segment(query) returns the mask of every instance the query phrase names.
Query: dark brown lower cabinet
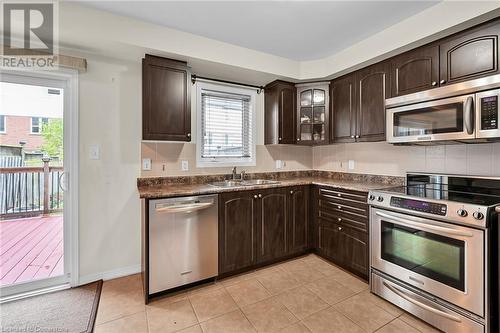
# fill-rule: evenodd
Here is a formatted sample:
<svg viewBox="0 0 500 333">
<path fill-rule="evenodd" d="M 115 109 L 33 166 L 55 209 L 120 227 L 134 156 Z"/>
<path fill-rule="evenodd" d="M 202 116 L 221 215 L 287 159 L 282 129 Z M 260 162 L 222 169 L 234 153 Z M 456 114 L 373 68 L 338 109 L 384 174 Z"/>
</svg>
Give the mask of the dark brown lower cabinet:
<svg viewBox="0 0 500 333">
<path fill-rule="evenodd" d="M 224 193 L 219 195 L 219 275 L 253 266 L 256 262 L 256 253 L 255 249 L 256 241 L 255 235 L 256 225 L 256 200 L 253 192 L 244 191 Z"/>
<path fill-rule="evenodd" d="M 219 195 L 219 274 L 224 275 L 229 273 L 243 270 L 258 265 L 274 262 L 282 258 L 286 258 L 307 251 L 309 247 L 309 186 L 297 186 L 253 191 L 244 191 L 223 193 Z"/>
<path fill-rule="evenodd" d="M 369 263 L 368 256 L 369 251 L 368 236 L 368 217 L 369 211 L 366 202 L 367 194 L 363 192 L 334 189 L 322 187 L 314 187 L 314 218 L 316 222 L 314 229 L 316 234 L 314 237 L 318 253 L 338 265 L 368 280 Z"/>
</svg>

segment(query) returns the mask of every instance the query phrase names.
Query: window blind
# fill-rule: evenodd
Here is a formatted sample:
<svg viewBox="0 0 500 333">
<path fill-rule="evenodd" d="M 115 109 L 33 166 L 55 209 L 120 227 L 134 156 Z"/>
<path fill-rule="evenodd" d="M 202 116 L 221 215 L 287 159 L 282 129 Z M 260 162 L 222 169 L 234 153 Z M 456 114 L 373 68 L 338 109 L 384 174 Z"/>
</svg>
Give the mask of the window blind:
<svg viewBox="0 0 500 333">
<path fill-rule="evenodd" d="M 251 96 L 207 90 L 202 90 L 201 95 L 201 129 L 202 133 L 201 150 L 201 157 L 205 159 L 219 159 L 250 158 L 252 153 L 252 143 L 253 141 L 252 132 Z"/>
</svg>

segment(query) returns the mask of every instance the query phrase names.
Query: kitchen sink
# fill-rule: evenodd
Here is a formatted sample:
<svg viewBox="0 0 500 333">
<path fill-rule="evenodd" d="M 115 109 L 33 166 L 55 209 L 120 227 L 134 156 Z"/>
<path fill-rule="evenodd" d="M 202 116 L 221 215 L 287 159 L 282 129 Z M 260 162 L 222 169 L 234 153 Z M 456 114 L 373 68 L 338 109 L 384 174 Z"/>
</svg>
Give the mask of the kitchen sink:
<svg viewBox="0 0 500 333">
<path fill-rule="evenodd" d="M 210 185 L 217 187 L 222 187 L 226 188 L 231 187 L 236 187 L 244 185 L 241 180 L 224 180 L 226 181 L 222 181 L 210 183 Z"/>
<path fill-rule="evenodd" d="M 262 179 L 256 179 L 252 180 L 246 180 L 242 182 L 242 185 L 247 186 L 262 185 L 279 184 L 280 182 L 278 181 Z"/>
</svg>

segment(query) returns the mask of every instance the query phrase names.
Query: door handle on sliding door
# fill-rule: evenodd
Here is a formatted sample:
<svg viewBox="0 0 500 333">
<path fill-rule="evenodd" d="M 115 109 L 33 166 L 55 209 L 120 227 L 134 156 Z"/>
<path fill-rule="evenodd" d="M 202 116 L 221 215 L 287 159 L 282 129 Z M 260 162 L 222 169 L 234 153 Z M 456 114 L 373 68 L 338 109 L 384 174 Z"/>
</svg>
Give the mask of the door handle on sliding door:
<svg viewBox="0 0 500 333">
<path fill-rule="evenodd" d="M 468 96 L 464 104 L 464 122 L 465 128 L 468 134 L 473 134 L 474 130 L 474 107 L 473 98 L 472 96 Z"/>
</svg>

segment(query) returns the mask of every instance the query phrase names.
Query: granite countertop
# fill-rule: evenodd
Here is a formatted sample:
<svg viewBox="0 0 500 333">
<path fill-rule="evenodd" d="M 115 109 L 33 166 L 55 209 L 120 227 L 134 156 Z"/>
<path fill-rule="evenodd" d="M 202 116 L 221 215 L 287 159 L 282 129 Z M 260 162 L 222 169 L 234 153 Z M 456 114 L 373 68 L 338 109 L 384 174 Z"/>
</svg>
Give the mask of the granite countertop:
<svg viewBox="0 0 500 333">
<path fill-rule="evenodd" d="M 297 176 L 278 179 L 279 184 L 271 184 L 248 186 L 241 186 L 225 188 L 209 185 L 209 182 L 192 184 L 186 183 L 147 183 L 139 184 L 138 187 L 140 198 L 146 198 L 150 199 L 197 195 L 211 194 L 240 191 L 283 187 L 305 185 L 317 185 L 366 192 L 371 190 L 391 187 L 399 185 L 400 179 L 388 181 L 387 177 L 379 176 L 371 176 L 365 179 L 336 179 L 331 177 L 313 176 Z"/>
</svg>

